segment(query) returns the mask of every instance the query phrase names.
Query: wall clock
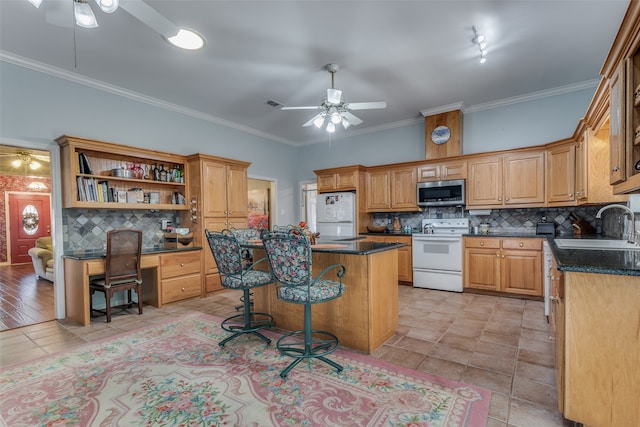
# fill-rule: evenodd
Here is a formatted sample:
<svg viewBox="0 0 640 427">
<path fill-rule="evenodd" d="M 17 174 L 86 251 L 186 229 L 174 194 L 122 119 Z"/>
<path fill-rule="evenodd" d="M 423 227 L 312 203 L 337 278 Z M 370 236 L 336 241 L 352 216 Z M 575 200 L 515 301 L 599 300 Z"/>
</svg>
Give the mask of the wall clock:
<svg viewBox="0 0 640 427">
<path fill-rule="evenodd" d="M 451 138 L 451 132 L 448 126 L 441 125 L 436 127 L 431 134 L 431 139 L 434 144 L 440 145 L 446 143 Z"/>
</svg>

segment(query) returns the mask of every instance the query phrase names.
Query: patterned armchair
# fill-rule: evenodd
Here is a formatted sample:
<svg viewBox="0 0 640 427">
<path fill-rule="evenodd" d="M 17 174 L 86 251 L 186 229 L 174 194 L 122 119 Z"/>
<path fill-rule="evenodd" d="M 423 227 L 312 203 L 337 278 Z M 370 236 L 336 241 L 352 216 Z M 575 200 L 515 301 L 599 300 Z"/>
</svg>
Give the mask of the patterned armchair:
<svg viewBox="0 0 640 427">
<path fill-rule="evenodd" d="M 273 280 L 269 272 L 254 269 L 259 264 L 266 261 L 265 257 L 247 266 L 243 266 L 242 257 L 242 249 L 238 240 L 230 229 L 226 229 L 221 232 L 211 232 L 205 230 L 206 237 L 219 271 L 222 286 L 229 289 L 243 290 L 243 314 L 236 315 L 229 317 L 222 322 L 221 327 L 232 334 L 218 344 L 222 347 L 231 340 L 245 334 L 253 334 L 264 340 L 269 345 L 271 340 L 258 331 L 273 326 L 273 318 L 269 314 L 252 312 L 251 308 L 250 293 L 251 289 L 272 283 Z"/>
<path fill-rule="evenodd" d="M 277 282 L 277 296 L 280 300 L 304 306 L 304 329 L 288 333 L 279 339 L 276 345 L 281 354 L 293 357 L 293 361 L 281 372 L 280 377 L 285 378 L 291 370 L 303 360 L 316 358 L 335 368 L 339 372 L 344 368 L 340 365 L 324 356 L 332 352 L 339 346 L 339 338 L 330 332 L 311 329 L 311 306 L 338 298 L 344 293 L 345 287 L 342 280 L 346 273 L 346 268 L 340 264 L 334 264 L 327 267 L 314 278 L 312 274 L 312 254 L 309 240 L 303 235 L 290 232 L 286 233 L 275 232 L 264 234 L 263 243 L 271 269 L 273 277 Z M 331 280 L 323 277 L 331 270 L 335 270 L 336 280 Z M 304 340 L 299 340 L 302 335 Z"/>
</svg>

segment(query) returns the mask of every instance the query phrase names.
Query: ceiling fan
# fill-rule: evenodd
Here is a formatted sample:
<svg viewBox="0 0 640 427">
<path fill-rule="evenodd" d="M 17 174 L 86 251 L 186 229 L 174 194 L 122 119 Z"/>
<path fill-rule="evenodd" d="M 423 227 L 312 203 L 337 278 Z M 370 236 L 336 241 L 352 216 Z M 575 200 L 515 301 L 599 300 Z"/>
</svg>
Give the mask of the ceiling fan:
<svg viewBox="0 0 640 427">
<path fill-rule="evenodd" d="M 11 166 L 17 169 L 23 166 L 28 168 L 32 170 L 38 170 L 42 165 L 42 163 L 50 163 L 50 158 L 46 155 L 42 155 L 31 153 L 24 151 L 13 153 L 0 153 L 0 157 L 11 157 L 12 159 L 8 161 Z"/>
<path fill-rule="evenodd" d="M 353 110 L 376 109 L 386 108 L 386 101 L 370 102 L 348 103 L 342 99 L 342 91 L 335 89 L 334 84 L 335 73 L 339 70 L 339 65 L 331 62 L 324 67 L 331 75 L 331 88 L 327 88 L 327 96 L 319 106 L 281 107 L 281 110 L 302 110 L 307 109 L 321 111 L 302 125 L 306 127 L 313 125 L 318 128 L 322 128 L 326 124 L 325 130 L 330 133 L 335 132 L 336 125 L 341 124 L 346 129 L 353 125 L 357 125 L 364 122 L 349 111 Z"/>
</svg>

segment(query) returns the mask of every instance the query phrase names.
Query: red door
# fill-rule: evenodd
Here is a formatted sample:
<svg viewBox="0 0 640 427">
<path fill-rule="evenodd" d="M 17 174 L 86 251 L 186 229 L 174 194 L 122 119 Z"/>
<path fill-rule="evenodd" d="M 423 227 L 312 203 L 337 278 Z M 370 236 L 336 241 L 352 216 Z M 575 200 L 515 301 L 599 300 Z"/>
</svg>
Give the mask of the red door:
<svg viewBox="0 0 640 427">
<path fill-rule="evenodd" d="M 10 243 L 11 264 L 31 263 L 31 258 L 28 254 L 28 250 L 35 246 L 36 239 L 46 236 L 50 236 L 51 231 L 50 212 L 50 198 L 49 194 L 34 193 L 32 194 L 9 194 L 9 222 L 8 227 L 11 236 Z"/>
</svg>

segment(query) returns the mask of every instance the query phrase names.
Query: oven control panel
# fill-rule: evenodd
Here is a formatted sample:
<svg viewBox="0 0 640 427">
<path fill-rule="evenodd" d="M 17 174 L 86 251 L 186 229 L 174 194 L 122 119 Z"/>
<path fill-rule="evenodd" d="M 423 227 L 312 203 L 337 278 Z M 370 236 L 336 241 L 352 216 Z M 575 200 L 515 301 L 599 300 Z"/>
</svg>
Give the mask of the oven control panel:
<svg viewBox="0 0 640 427">
<path fill-rule="evenodd" d="M 469 229 L 469 218 L 455 218 L 453 219 L 422 219 L 422 226 L 423 234 L 439 234 L 460 235 L 468 233 Z"/>
</svg>

